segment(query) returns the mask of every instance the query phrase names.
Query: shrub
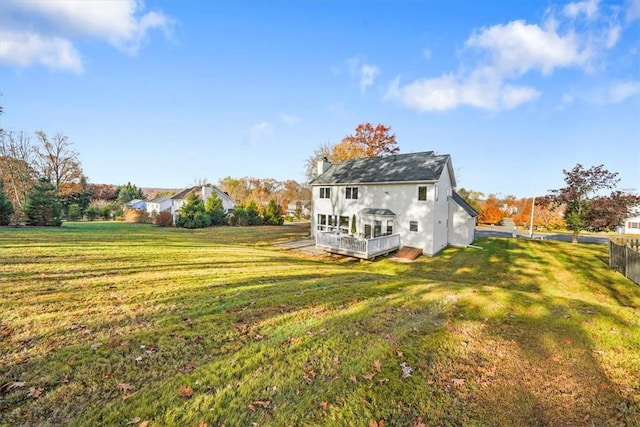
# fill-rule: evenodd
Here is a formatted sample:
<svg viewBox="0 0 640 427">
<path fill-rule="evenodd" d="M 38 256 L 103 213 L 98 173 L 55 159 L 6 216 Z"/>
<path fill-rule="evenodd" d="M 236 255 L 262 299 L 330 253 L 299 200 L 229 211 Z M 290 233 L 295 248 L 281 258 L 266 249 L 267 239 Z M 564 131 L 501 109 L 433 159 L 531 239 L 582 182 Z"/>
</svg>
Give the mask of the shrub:
<svg viewBox="0 0 640 427">
<path fill-rule="evenodd" d="M 169 211 L 164 211 L 159 213 L 158 213 L 155 218 L 155 225 L 162 227 L 169 227 L 173 225 L 173 217 Z"/>
<path fill-rule="evenodd" d="M 148 223 L 148 216 L 147 212 L 143 210 L 133 209 L 127 209 L 124 213 L 124 218 L 125 222 L 130 223 Z"/>
<path fill-rule="evenodd" d="M 77 221 L 81 219 L 82 215 L 80 205 L 76 204 L 70 204 L 68 208 L 67 216 L 68 220 L 73 221 Z"/>
<path fill-rule="evenodd" d="M 264 224 L 271 225 L 281 225 L 284 223 L 284 219 L 282 215 L 279 207 L 274 199 L 271 199 L 268 204 L 265 210 L 264 215 Z"/>
<path fill-rule="evenodd" d="M 98 209 L 96 205 L 92 204 L 91 203 L 85 212 L 86 218 L 90 221 L 94 221 L 98 216 Z"/>
</svg>

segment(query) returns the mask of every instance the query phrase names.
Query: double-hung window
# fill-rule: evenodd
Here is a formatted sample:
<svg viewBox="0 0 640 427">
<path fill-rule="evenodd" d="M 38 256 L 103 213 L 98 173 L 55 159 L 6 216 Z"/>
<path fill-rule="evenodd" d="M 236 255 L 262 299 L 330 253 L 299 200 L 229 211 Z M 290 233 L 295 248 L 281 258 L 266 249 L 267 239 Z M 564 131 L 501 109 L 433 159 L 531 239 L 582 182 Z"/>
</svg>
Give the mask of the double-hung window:
<svg viewBox="0 0 640 427">
<path fill-rule="evenodd" d="M 348 199 L 358 199 L 358 187 L 346 187 L 345 192 L 345 198 Z"/>
<path fill-rule="evenodd" d="M 329 199 L 331 196 L 331 188 L 329 187 L 320 187 L 320 198 L 323 199 Z"/>
<path fill-rule="evenodd" d="M 418 200 L 421 201 L 426 201 L 427 199 L 427 187 L 425 186 L 419 186 L 418 189 Z"/>
</svg>

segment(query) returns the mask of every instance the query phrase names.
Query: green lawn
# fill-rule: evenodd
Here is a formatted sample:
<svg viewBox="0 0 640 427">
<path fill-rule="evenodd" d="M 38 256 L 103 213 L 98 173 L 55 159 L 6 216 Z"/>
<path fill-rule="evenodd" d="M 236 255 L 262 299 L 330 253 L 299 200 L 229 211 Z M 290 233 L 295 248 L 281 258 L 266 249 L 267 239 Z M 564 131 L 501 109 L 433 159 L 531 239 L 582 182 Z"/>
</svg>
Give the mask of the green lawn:
<svg viewBox="0 0 640 427">
<path fill-rule="evenodd" d="M 484 249 L 448 249 L 433 258 L 423 257 L 410 264 L 389 261 L 363 262 L 347 258 L 308 255 L 272 245 L 309 234 L 303 226 L 220 228 L 200 230 L 165 229 L 144 225 L 97 223 L 66 223 L 58 229 L 0 228 L 0 426 L 66 425 L 231 426 L 371 426 L 384 421 L 384 426 L 457 425 L 573 425 L 640 425 L 640 288 L 607 267 L 607 246 L 489 238 L 475 243 Z"/>
</svg>

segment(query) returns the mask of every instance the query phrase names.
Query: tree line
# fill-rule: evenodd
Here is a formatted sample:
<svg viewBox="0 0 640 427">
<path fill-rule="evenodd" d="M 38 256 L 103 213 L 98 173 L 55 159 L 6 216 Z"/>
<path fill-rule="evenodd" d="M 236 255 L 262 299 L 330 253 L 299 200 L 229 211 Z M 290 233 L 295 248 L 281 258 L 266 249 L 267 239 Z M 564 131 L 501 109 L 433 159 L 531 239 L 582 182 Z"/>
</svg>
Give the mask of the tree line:
<svg viewBox="0 0 640 427">
<path fill-rule="evenodd" d="M 618 226 L 640 208 L 640 196 L 629 190 L 621 190 L 617 188 L 619 182 L 618 173 L 608 171 L 603 164 L 586 168 L 580 163 L 569 170 L 563 170 L 565 186 L 558 189 L 549 190 L 548 194 L 530 198 L 516 198 L 513 194 L 501 199 L 491 193 L 486 199 L 483 193 L 462 188 L 458 192 L 462 198 L 479 212 L 478 223 L 491 225 L 501 223 L 505 217 L 511 217 L 516 226 L 529 228 L 533 217 L 533 227 L 548 230 L 566 229 L 572 231 L 572 240 L 575 244 L 581 231 L 615 231 Z"/>
</svg>

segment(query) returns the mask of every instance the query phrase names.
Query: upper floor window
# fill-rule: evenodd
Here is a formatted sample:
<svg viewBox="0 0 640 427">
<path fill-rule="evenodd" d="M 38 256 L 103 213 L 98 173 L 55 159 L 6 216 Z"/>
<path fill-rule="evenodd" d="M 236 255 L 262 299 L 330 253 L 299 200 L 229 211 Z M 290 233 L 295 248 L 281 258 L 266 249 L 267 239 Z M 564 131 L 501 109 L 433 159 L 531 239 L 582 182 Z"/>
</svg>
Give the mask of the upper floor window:
<svg viewBox="0 0 640 427">
<path fill-rule="evenodd" d="M 345 194 L 346 199 L 358 199 L 358 187 L 346 187 Z"/>
<path fill-rule="evenodd" d="M 331 188 L 329 187 L 320 187 L 320 198 L 322 199 L 326 199 L 330 198 Z"/>
<path fill-rule="evenodd" d="M 410 226 L 409 228 L 411 232 L 417 232 L 418 230 L 418 222 L 416 221 L 410 221 Z"/>
<path fill-rule="evenodd" d="M 425 186 L 419 186 L 418 189 L 418 200 L 421 201 L 426 201 L 427 199 L 427 187 Z"/>
</svg>

